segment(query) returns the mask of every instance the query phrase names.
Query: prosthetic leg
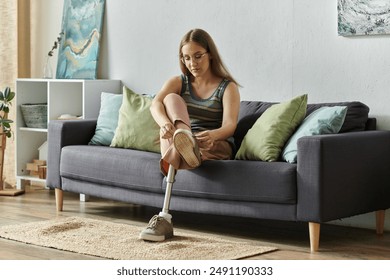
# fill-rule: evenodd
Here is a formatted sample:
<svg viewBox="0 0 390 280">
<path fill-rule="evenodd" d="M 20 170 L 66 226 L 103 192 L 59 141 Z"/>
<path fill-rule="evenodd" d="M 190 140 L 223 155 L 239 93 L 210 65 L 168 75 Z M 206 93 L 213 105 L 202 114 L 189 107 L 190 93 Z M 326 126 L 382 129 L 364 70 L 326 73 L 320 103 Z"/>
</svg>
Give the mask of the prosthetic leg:
<svg viewBox="0 0 390 280">
<path fill-rule="evenodd" d="M 163 206 L 162 210 L 159 214 L 159 216 L 164 217 L 167 221 L 171 223 L 172 216 L 169 214 L 169 210 L 171 195 L 172 187 L 175 180 L 175 170 L 173 166 L 171 165 L 169 165 L 169 167 L 167 177 L 166 179 L 167 183 Z"/>
<path fill-rule="evenodd" d="M 165 195 L 164 202 L 162 210 L 158 215 L 154 215 L 149 222 L 148 226 L 141 232 L 139 238 L 148 241 L 163 241 L 169 238 L 173 238 L 173 232 L 172 217 L 169 213 L 169 207 L 171 196 L 171 192 L 174 181 L 175 174 L 175 170 L 173 166 L 169 165 L 168 173 L 166 178 L 167 184 Z"/>
</svg>

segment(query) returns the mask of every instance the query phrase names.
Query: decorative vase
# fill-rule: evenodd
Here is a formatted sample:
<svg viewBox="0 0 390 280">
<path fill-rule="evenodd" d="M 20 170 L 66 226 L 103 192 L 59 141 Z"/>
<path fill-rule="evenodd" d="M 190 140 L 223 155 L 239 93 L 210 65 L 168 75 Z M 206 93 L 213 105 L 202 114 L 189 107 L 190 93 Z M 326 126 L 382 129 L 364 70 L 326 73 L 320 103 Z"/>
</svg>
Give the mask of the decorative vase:
<svg viewBox="0 0 390 280">
<path fill-rule="evenodd" d="M 43 78 L 48 79 L 52 79 L 53 77 L 53 72 L 51 64 L 51 56 L 47 56 L 47 59 L 44 67 L 43 74 Z"/>
</svg>

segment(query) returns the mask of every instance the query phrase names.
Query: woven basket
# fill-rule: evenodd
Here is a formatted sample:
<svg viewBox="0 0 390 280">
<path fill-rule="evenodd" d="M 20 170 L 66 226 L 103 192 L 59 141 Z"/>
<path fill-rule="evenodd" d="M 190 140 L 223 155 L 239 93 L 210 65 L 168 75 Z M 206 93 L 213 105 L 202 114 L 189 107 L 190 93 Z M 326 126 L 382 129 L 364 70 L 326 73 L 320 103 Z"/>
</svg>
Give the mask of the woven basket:
<svg viewBox="0 0 390 280">
<path fill-rule="evenodd" d="M 34 128 L 47 128 L 47 104 L 45 103 L 39 103 L 37 104 L 24 104 L 20 105 L 23 118 L 27 127 Z"/>
</svg>

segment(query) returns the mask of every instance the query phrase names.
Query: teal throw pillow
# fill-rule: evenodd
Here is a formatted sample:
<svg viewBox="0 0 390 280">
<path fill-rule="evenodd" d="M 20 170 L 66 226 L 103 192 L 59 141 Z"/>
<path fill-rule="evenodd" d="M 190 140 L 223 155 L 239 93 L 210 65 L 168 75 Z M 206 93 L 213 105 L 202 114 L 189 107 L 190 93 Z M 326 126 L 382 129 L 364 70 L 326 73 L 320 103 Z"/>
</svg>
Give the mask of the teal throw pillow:
<svg viewBox="0 0 390 280">
<path fill-rule="evenodd" d="M 111 147 L 126 148 L 154 152 L 159 153 L 160 151 L 159 130 L 160 128 L 151 115 L 150 108 L 152 101 L 152 97 L 147 95 L 142 95 L 135 93 L 127 87 L 123 87 L 123 101 L 119 113 L 118 125 L 113 139 L 111 143 Z"/>
<path fill-rule="evenodd" d="M 89 145 L 100 145 L 109 146 L 114 136 L 115 130 L 118 124 L 119 110 L 123 100 L 122 94 L 116 94 L 112 93 L 102 92 L 101 95 L 101 104 L 94 136 L 91 138 Z"/>
<path fill-rule="evenodd" d="M 306 114 L 307 100 L 307 95 L 305 94 L 294 98 L 288 101 L 273 105 L 266 110 L 257 120 L 250 130 L 246 134 L 240 147 L 236 155 L 236 159 L 245 160 L 277 161 L 286 142 L 301 122 Z"/>
<path fill-rule="evenodd" d="M 338 133 L 343 125 L 347 112 L 347 106 L 334 106 L 332 107 L 322 107 L 318 109 L 305 118 L 301 125 L 293 135 L 288 141 L 284 149 L 282 154 L 282 158 L 286 161 L 290 163 L 297 163 L 297 143 L 298 139 L 302 137 L 307 136 Z"/>
</svg>

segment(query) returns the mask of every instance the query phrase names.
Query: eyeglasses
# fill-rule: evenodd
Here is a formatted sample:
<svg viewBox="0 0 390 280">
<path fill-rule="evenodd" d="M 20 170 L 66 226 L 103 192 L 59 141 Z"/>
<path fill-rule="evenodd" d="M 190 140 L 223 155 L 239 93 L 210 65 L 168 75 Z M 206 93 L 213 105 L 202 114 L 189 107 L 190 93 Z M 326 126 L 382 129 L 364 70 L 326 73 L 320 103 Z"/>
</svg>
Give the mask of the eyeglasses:
<svg viewBox="0 0 390 280">
<path fill-rule="evenodd" d="M 181 60 L 183 64 L 188 64 L 191 60 L 192 58 L 192 61 L 196 63 L 200 63 L 202 59 L 208 52 L 207 51 L 203 53 L 198 53 L 192 56 L 187 55 L 182 57 Z"/>
</svg>

